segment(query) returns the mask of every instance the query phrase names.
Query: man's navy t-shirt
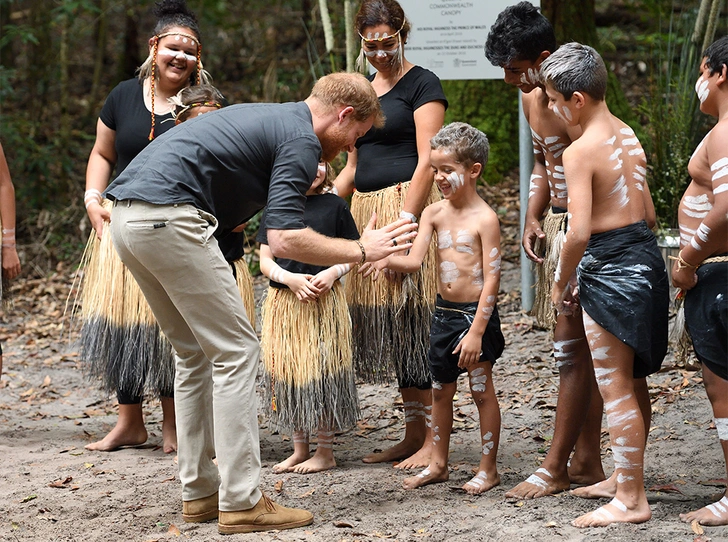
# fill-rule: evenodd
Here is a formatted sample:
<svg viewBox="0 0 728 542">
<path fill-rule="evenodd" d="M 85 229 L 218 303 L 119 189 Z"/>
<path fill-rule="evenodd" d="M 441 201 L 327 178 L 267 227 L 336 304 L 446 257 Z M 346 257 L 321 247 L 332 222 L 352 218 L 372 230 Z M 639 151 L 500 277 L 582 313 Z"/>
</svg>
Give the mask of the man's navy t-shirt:
<svg viewBox="0 0 728 542">
<path fill-rule="evenodd" d="M 152 141 L 107 189 L 106 197 L 113 200 L 138 200 L 161 205 L 188 203 L 215 216 L 220 224 L 214 235 L 221 237 L 266 206 L 269 229 L 304 229 L 305 194 L 316 175 L 322 149 L 313 129 L 311 112 L 304 102 L 281 104 L 239 104 L 202 115 L 183 123 Z"/>
</svg>

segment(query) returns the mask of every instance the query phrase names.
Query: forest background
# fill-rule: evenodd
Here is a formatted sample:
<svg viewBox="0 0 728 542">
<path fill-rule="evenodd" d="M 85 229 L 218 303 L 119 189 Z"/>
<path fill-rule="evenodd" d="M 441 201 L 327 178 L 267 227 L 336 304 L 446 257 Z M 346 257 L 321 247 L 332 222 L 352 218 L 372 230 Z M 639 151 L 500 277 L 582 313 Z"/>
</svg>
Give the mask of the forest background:
<svg viewBox="0 0 728 542">
<path fill-rule="evenodd" d="M 64 263 L 76 266 L 90 231 L 83 203 L 86 162 L 94 141 L 97 117 L 106 95 L 118 82 L 131 77 L 147 55 L 147 44 L 154 22 L 151 12 L 153 0 L 0 0 L 0 135 L 16 189 L 18 246 L 26 275 L 40 277 Z M 541 9 L 554 25 L 559 42 L 578 41 L 592 45 L 603 55 L 612 74 L 607 98 L 612 111 L 633 126 L 647 151 L 651 186 L 661 228 L 674 227 L 677 203 L 689 180 L 686 166 L 693 149 L 713 123 L 699 112 L 694 87 L 701 53 L 707 44 L 728 31 L 726 0 L 542 0 Z M 346 27 L 359 3 L 354 0 L 187 0 L 201 23 L 204 65 L 230 103 L 295 101 L 306 97 L 316 77 L 347 68 Z M 492 145 L 491 160 L 483 181 L 493 184 L 518 177 L 518 91 L 499 80 L 483 81 L 445 81 L 443 85 L 450 104 L 445 121 L 467 121 L 487 133 Z M 322 19 L 332 23 L 328 43 Z M 251 235 L 256 226 L 254 220 L 248 228 Z"/>
</svg>

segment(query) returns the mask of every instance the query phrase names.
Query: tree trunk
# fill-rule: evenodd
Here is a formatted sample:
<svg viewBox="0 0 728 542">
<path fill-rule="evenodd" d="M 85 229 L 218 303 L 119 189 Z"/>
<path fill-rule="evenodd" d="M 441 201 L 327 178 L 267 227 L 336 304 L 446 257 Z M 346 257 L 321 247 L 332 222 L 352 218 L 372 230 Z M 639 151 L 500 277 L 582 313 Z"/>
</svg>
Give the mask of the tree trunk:
<svg viewBox="0 0 728 542">
<path fill-rule="evenodd" d="M 596 47 L 598 43 L 595 20 L 595 0 L 542 0 L 541 5 L 542 12 L 551 22 L 555 31 L 558 44 L 575 41 Z"/>
<path fill-rule="evenodd" d="M 99 0 L 99 15 L 96 26 L 96 46 L 94 54 L 94 68 L 91 88 L 87 103 L 86 117 L 91 117 L 95 115 L 98 109 L 98 98 L 100 91 L 101 81 L 104 65 L 104 59 L 106 55 L 108 28 L 108 21 L 107 12 L 108 4 L 107 0 Z"/>
</svg>

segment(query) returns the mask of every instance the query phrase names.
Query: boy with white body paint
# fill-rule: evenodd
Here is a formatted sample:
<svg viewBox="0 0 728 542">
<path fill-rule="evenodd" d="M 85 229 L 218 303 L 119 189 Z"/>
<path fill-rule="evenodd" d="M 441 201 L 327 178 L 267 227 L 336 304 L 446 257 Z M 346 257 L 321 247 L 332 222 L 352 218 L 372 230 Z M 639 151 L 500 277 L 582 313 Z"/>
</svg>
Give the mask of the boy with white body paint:
<svg viewBox="0 0 728 542">
<path fill-rule="evenodd" d="M 501 354 L 505 343 L 496 306 L 500 277 L 500 231 L 497 215 L 476 193 L 476 183 L 487 161 L 489 146 L 485 134 L 465 123 L 452 123 L 439 131 L 431 140 L 431 162 L 435 180 L 445 199 L 425 208 L 413 247 L 407 256 L 387 258 L 373 264 L 365 273 L 375 270 L 375 277 L 384 268 L 408 274 L 419 269 L 427 252 L 433 233 L 437 234 L 438 295 L 430 333 L 429 363 L 433 384 L 433 402 L 432 417 L 433 449 L 429 466 L 418 475 L 403 480 L 404 489 L 410 489 L 448 480 L 449 443 L 453 417 L 452 400 L 457 388 L 458 374 L 468 371 L 471 391 L 479 413 L 482 451 L 477 474 L 461 488 L 471 494 L 479 494 L 501 483 L 496 464 L 500 430 L 500 411 L 492 380 L 492 365 Z"/>
<path fill-rule="evenodd" d="M 580 297 L 586 334 L 594 363 L 596 378 L 605 406 L 615 466 L 615 496 L 609 504 L 576 519 L 572 524 L 578 527 L 603 526 L 617 522 L 641 523 L 651 518 L 651 511 L 645 495 L 643 463 L 647 421 L 650 405 L 644 378 L 659 370 L 667 348 L 667 322 L 669 298 L 666 270 L 654 236 L 650 229 L 655 224 L 655 211 L 644 175 L 646 164 L 642 147 L 630 128 L 611 114 L 604 100 L 607 72 L 601 57 L 591 47 L 569 42 L 542 63 L 541 73 L 552 110 L 569 125 L 580 125 L 583 135 L 571 144 L 562 155 L 569 193 L 569 224 L 557 267 L 552 298 L 558 313 L 573 311 L 575 294 Z M 578 280 L 578 291 L 569 279 L 576 269 Z"/>
<path fill-rule="evenodd" d="M 553 438 L 547 455 L 537 471 L 505 494 L 507 498 L 528 499 L 551 495 L 568 489 L 572 483 L 589 485 L 604 480 L 600 451 L 601 424 L 603 407 L 594 376 L 591 358 L 585 335 L 580 308 L 576 308 L 573 314 L 560 314 L 554 317 L 551 295 L 560 242 L 566 227 L 567 188 L 562 161 L 563 150 L 582 132 L 578 126 L 567 126 L 550 112 L 539 73 L 541 64 L 556 48 L 555 33 L 549 21 L 528 1 L 505 8 L 491 28 L 485 45 L 486 55 L 490 62 L 503 68 L 505 82 L 520 89 L 524 112 L 532 132 L 534 159 L 522 243 L 526 256 L 535 263 L 537 277 L 533 314 L 541 327 L 553 330 L 554 358 L 559 374 L 559 388 Z"/>
<path fill-rule="evenodd" d="M 703 380 L 713 410 L 714 420 L 728 471 L 728 37 L 722 37 L 704 51 L 696 88 L 700 101 L 700 111 L 718 118 L 718 122 L 698 146 L 690 160 L 688 170 L 692 179 L 680 203 L 678 215 L 681 238 L 681 250 L 672 272 L 673 283 L 685 293 L 685 321 L 696 355 L 702 364 Z M 705 525 L 728 525 L 728 489 L 720 500 L 707 506 L 679 516 L 686 522 L 696 521 Z"/>
</svg>

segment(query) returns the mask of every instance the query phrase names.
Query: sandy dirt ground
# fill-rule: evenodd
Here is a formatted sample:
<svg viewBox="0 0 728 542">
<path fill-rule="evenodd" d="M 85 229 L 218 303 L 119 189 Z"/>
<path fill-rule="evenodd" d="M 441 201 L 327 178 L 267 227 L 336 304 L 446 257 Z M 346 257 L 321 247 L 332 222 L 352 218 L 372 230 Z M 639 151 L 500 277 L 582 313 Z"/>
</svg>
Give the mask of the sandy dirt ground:
<svg viewBox="0 0 728 542">
<path fill-rule="evenodd" d="M 270 467 L 288 455 L 292 444 L 286 435 L 272 434 L 261 416 L 262 489 L 283 504 L 307 508 L 315 513 L 315 522 L 309 528 L 262 534 L 219 536 L 215 523 L 184 524 L 181 517 L 181 491 L 173 455 L 165 455 L 161 448 L 161 407 L 154 399 L 144 405 L 149 437 L 147 446 L 107 453 L 85 451 L 84 445 L 103 436 L 116 422 L 115 400 L 98 391 L 97 385 L 84 379 L 73 332 L 62 316 L 71 280 L 65 271 L 48 279 L 19 282 L 15 309 L 3 315 L 0 330 L 5 366 L 0 387 L 0 541 L 139 541 L 296 540 L 319 541 L 430 540 L 477 541 L 728 541 L 728 527 L 705 527 L 702 535 L 680 521 L 678 514 L 713 502 L 722 490 L 717 480 L 725 476 L 719 445 L 699 373 L 676 367 L 673 356 L 666 358 L 663 371 L 649 380 L 654 418 L 646 452 L 646 483 L 653 519 L 642 525 L 614 525 L 603 529 L 580 530 L 569 525 L 572 519 L 599 506 L 600 502 L 582 500 L 567 493 L 531 501 L 507 501 L 503 494 L 534 471 L 544 456 L 552 435 L 558 381 L 547 333 L 533 328 L 533 320 L 520 310 L 518 266 L 505 262 L 499 305 L 508 347 L 493 371 L 502 413 L 502 433 L 498 456 L 502 485 L 481 496 L 470 496 L 457 489 L 470 478 L 479 458 L 478 420 L 463 378 L 456 399 L 450 482 L 407 492 L 400 487 L 406 474 L 388 465 L 364 465 L 361 456 L 396 443 L 403 427 L 403 408 L 395 387 L 359 386 L 363 418 L 358 428 L 336 436 L 335 451 L 339 468 L 314 475 L 273 474 Z M 614 465 L 603 428 L 603 461 L 608 474 Z"/>
</svg>

